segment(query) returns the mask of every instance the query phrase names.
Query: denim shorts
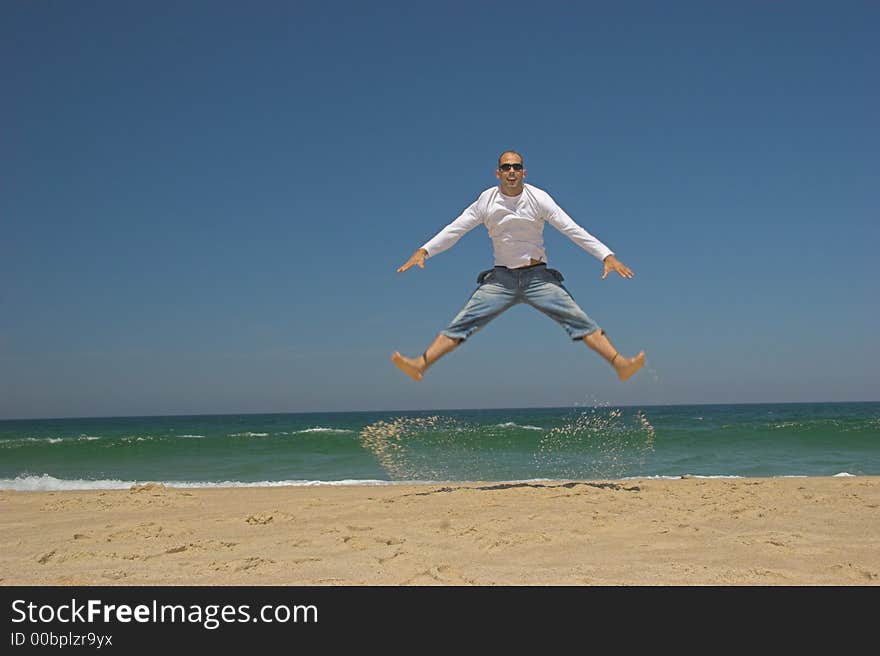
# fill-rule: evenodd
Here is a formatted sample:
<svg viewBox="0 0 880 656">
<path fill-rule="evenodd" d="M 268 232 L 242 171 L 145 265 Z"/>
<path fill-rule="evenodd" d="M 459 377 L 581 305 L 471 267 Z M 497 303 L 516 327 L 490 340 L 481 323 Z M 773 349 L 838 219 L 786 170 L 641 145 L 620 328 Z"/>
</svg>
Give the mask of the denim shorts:
<svg viewBox="0 0 880 656">
<path fill-rule="evenodd" d="M 441 334 L 454 339 L 463 341 L 508 309 L 519 303 L 526 303 L 536 308 L 560 324 L 573 340 L 579 340 L 599 329 L 598 325 L 580 308 L 566 288 L 562 285 L 563 277 L 559 271 L 547 268 L 546 263 L 514 270 L 499 266 L 480 273 L 477 279 L 479 285 L 463 308 Z"/>
</svg>

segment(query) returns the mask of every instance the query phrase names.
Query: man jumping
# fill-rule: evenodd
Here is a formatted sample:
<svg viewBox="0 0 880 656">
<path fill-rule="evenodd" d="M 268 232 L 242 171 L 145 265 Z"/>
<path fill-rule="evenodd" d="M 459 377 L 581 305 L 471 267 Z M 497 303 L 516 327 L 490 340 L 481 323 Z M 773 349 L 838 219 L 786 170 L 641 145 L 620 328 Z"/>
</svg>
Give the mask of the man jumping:
<svg viewBox="0 0 880 656">
<path fill-rule="evenodd" d="M 500 184 L 486 190 L 457 218 L 412 255 L 396 272 L 401 273 L 416 265 L 424 269 L 424 261 L 450 248 L 465 234 L 480 224 L 485 225 L 493 244 L 495 268 L 480 273 L 477 279 L 478 287 L 462 309 L 419 357 L 409 358 L 395 352 L 390 359 L 400 370 L 415 380 L 421 380 L 426 370 L 440 358 L 453 350 L 474 333 L 515 304 L 528 303 L 560 324 L 574 341 L 582 341 L 607 361 L 615 370 L 620 380 L 627 380 L 645 364 L 644 350 L 634 357 L 625 357 L 619 353 L 596 323 L 582 310 L 562 283 L 563 274 L 547 267 L 542 235 L 545 222 L 549 223 L 586 251 L 604 263 L 603 281 L 612 270 L 624 278 L 633 278 L 633 272 L 615 257 L 610 249 L 572 220 L 545 191 L 524 182 L 526 172 L 521 155 L 514 151 L 506 151 L 499 157 L 496 175 Z"/>
</svg>

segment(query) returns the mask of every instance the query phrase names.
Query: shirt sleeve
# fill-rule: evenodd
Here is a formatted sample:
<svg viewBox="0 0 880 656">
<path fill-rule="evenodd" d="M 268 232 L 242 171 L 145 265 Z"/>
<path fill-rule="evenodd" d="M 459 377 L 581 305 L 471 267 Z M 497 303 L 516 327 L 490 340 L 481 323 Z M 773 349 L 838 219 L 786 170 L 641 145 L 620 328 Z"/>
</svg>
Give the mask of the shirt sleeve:
<svg viewBox="0 0 880 656">
<path fill-rule="evenodd" d="M 547 195 L 547 220 L 559 231 L 580 247 L 601 261 L 614 253 L 607 246 L 579 225 L 560 207 Z"/>
<path fill-rule="evenodd" d="M 421 247 L 427 252 L 429 258 L 446 250 L 453 246 L 460 238 L 483 222 L 483 217 L 479 207 L 480 199 L 478 199 L 464 210 L 462 214 Z"/>
</svg>

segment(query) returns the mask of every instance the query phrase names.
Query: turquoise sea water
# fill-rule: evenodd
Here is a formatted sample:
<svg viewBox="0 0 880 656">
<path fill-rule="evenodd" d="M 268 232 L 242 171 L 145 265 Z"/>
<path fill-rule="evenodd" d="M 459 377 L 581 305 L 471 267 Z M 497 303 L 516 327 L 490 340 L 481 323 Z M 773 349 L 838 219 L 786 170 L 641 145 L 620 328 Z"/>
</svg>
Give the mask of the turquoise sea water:
<svg viewBox="0 0 880 656">
<path fill-rule="evenodd" d="M 0 426 L 0 489 L 76 489 L 121 488 L 144 482 L 199 486 L 383 483 L 406 481 L 494 481 L 608 479 L 657 476 L 793 476 L 880 475 L 880 403 L 789 404 L 596 407 L 387 412 L 221 415 L 1 421 Z"/>
</svg>

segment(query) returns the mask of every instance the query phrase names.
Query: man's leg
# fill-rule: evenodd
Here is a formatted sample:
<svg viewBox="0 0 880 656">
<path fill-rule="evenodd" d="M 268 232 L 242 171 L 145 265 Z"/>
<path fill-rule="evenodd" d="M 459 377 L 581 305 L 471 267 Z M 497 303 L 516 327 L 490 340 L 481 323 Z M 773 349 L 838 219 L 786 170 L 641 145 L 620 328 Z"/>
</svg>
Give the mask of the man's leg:
<svg viewBox="0 0 880 656">
<path fill-rule="evenodd" d="M 446 354 L 457 348 L 461 340 L 453 339 L 440 333 L 429 346 L 422 355 L 417 358 L 407 358 L 396 351 L 392 356 L 392 362 L 402 371 L 412 378 L 417 381 L 421 380 L 428 367 Z"/>
<path fill-rule="evenodd" d="M 421 356 L 410 358 L 403 356 L 397 351 L 392 355 L 391 360 L 398 368 L 416 381 L 421 380 L 427 368 L 443 356 L 455 349 L 470 336 L 516 303 L 515 286 L 510 283 L 510 276 L 503 270 L 494 269 L 482 273 L 478 278 L 479 286 L 462 309 L 442 333 L 438 335 Z"/>
<path fill-rule="evenodd" d="M 645 360 L 645 354 L 642 350 L 637 356 L 630 358 L 622 356 L 612 344 L 605 334 L 605 330 L 596 330 L 596 331 L 583 337 L 583 341 L 614 367 L 620 380 L 626 380 L 636 373 L 644 364 Z"/>
<path fill-rule="evenodd" d="M 535 271 L 526 290 L 528 302 L 542 312 L 562 325 L 571 337 L 577 340 L 581 340 L 613 366 L 620 380 L 626 380 L 632 376 L 644 365 L 645 355 L 643 351 L 633 358 L 623 357 L 612 344 L 605 334 L 574 300 L 566 288 L 561 284 L 562 276 L 556 271 L 548 269 Z"/>
</svg>

